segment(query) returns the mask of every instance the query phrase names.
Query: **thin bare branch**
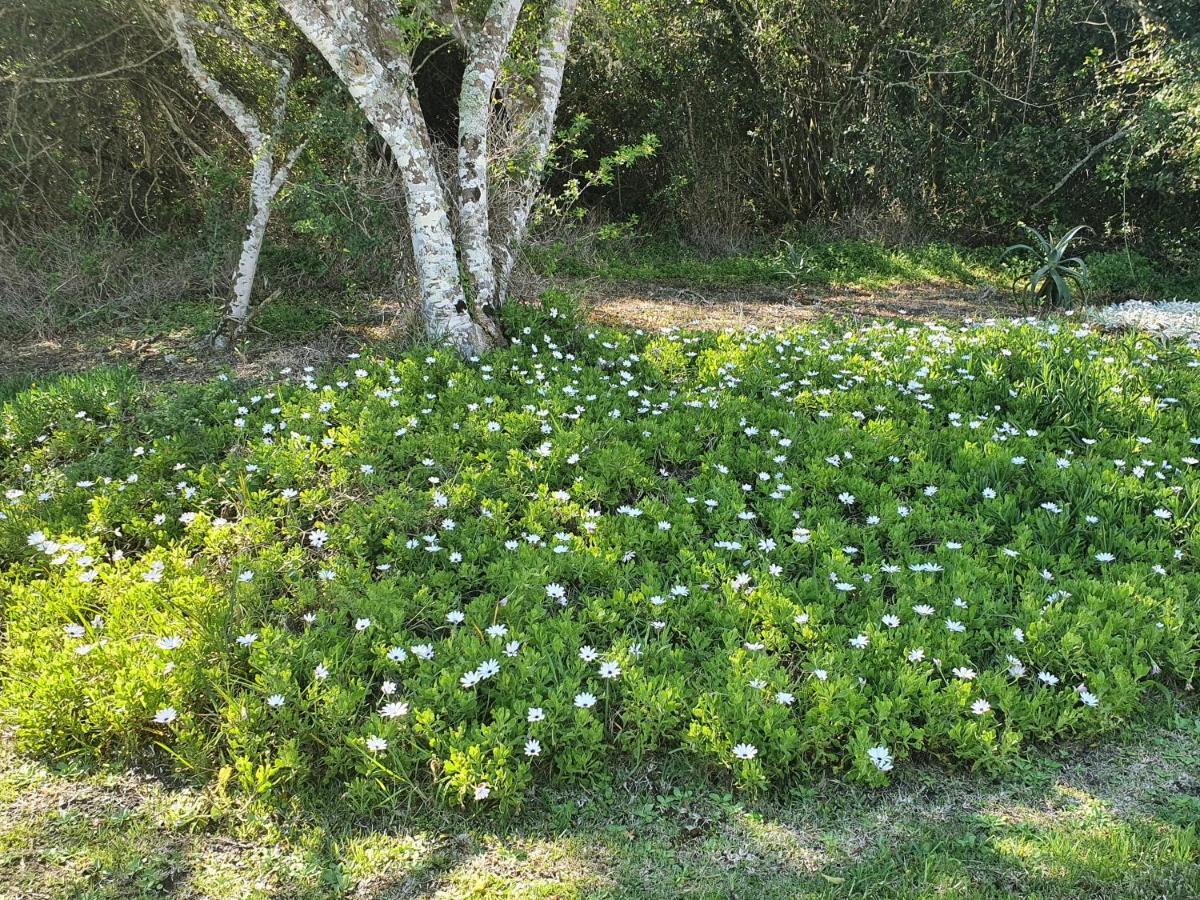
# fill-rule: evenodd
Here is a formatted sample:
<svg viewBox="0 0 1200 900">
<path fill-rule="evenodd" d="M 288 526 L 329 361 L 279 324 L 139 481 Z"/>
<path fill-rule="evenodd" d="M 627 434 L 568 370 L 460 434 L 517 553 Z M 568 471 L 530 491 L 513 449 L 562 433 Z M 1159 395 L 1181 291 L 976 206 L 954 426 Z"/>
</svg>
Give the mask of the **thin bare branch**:
<svg viewBox="0 0 1200 900">
<path fill-rule="evenodd" d="M 34 84 L 66 84 L 106 78 L 127 71 L 139 68 L 170 50 L 170 47 L 164 47 L 137 61 L 124 63 L 105 70 L 73 76 L 48 77 L 44 76 L 24 76 L 20 74 L 9 75 L 0 80 L 6 82 L 16 82 Z"/>
<path fill-rule="evenodd" d="M 1049 191 L 1033 204 L 1032 208 L 1039 207 L 1065 186 L 1075 174 L 1098 153 L 1106 147 L 1127 135 L 1130 130 L 1130 126 L 1123 126 L 1111 135 L 1090 148 L 1086 154 L 1067 171 L 1064 175 Z"/>
<path fill-rule="evenodd" d="M 177 2 L 170 2 L 168 9 L 169 21 L 178 46 L 183 64 L 198 86 L 222 111 L 243 136 L 254 153 L 260 152 L 268 140 L 258 116 L 252 111 L 231 91 L 212 75 L 199 59 L 188 25 L 187 18 Z"/>
</svg>

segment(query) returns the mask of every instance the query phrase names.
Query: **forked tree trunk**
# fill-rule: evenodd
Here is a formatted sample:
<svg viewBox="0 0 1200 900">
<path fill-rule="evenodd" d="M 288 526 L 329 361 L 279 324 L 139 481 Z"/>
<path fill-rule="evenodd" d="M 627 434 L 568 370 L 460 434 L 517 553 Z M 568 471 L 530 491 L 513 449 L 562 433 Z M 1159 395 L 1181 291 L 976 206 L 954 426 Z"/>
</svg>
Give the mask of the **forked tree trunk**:
<svg viewBox="0 0 1200 900">
<path fill-rule="evenodd" d="M 445 202 L 444 190 L 436 168 L 432 146 L 425 131 L 419 103 L 414 93 L 407 92 L 397 100 L 403 112 L 399 126 L 380 131 L 396 156 L 403 173 L 411 241 L 421 289 L 421 298 L 427 336 L 437 342 L 447 341 L 465 356 L 480 354 L 492 345 L 492 337 L 473 317 L 460 275 L 453 232 Z M 375 124 L 386 128 L 391 119 L 385 112 Z"/>
<path fill-rule="evenodd" d="M 487 333 L 473 318 L 459 274 L 455 244 L 442 186 L 418 99 L 412 87 L 411 65 L 405 57 L 384 55 L 387 47 L 399 41 L 391 23 L 397 12 L 388 5 L 362 0 L 331 0 L 326 5 L 315 0 L 281 0 L 281 4 L 312 44 L 321 52 L 390 149 L 402 174 L 410 232 L 427 334 L 432 340 L 448 342 L 464 355 L 479 354 L 491 344 Z"/>
<path fill-rule="evenodd" d="M 538 74 L 536 106 L 524 123 L 520 145 L 530 153 L 531 164 L 514 192 L 515 198 L 506 211 L 502 221 L 503 241 L 496 243 L 497 292 L 500 304 L 506 300 L 519 249 L 525 238 L 531 212 L 537 197 L 554 130 L 555 117 L 560 98 L 572 27 L 579 0 L 551 0 L 547 8 L 542 35 L 538 50 Z"/>
<path fill-rule="evenodd" d="M 497 76 L 515 29 L 523 0 L 494 0 L 478 33 L 464 72 L 459 104 L 458 182 L 461 255 L 472 300 L 476 303 L 485 322 L 492 323 L 502 302 L 492 247 L 490 219 L 488 165 L 490 160 L 488 142 L 492 102 Z"/>
<path fill-rule="evenodd" d="M 495 314 L 506 297 L 517 245 L 523 238 L 552 134 L 569 37 L 578 0 L 548 0 L 538 60 L 538 78 L 533 86 L 534 102 L 526 109 L 509 111 L 517 124 L 518 150 L 533 162 L 500 216 L 493 209 L 489 180 L 495 168 L 488 142 L 496 82 L 508 53 L 524 0 L 492 0 L 480 24 L 461 19 L 454 0 L 432 0 L 436 17 L 466 49 L 468 58 L 460 95 L 456 185 L 446 185 L 438 173 L 428 127 L 417 95 L 410 58 L 400 50 L 403 36 L 395 25 L 400 9 L 390 0 L 280 0 L 281 6 L 324 57 L 392 151 L 403 178 L 408 220 L 428 337 L 450 343 L 464 355 L 473 356 L 503 340 Z M 457 235 L 452 227 L 451 210 L 457 215 Z"/>
<path fill-rule="evenodd" d="M 232 296 L 224 306 L 222 317 L 210 339 L 214 349 L 224 350 L 246 330 L 252 311 L 252 294 L 259 260 L 275 197 L 286 182 L 292 168 L 304 148 L 303 143 L 292 149 L 276 168 L 274 159 L 280 130 L 286 117 L 289 88 L 292 75 L 291 62 L 245 38 L 223 21 L 209 22 L 187 15 L 177 0 L 168 3 L 168 20 L 185 68 L 199 87 L 226 115 L 243 137 L 254 161 L 250 187 L 250 217 L 234 277 Z M 233 91 L 216 79 L 200 60 L 194 43 L 193 32 L 205 32 L 237 43 L 240 47 L 278 75 L 271 118 L 271 133 L 266 132 L 258 115 L 242 102 Z"/>
</svg>

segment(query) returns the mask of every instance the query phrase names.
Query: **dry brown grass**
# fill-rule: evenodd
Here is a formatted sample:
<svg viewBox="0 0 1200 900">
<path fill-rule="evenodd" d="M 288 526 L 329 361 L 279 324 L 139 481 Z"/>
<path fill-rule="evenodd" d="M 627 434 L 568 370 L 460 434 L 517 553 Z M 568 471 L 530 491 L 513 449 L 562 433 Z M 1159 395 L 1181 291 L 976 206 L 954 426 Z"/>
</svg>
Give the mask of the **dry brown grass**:
<svg viewBox="0 0 1200 900">
<path fill-rule="evenodd" d="M 1013 316 L 1022 313 L 1019 306 L 993 293 L 931 284 L 914 285 L 878 290 L 843 288 L 789 288 L 765 285 L 690 288 L 662 282 L 587 282 L 583 287 L 584 300 L 593 318 L 606 324 L 652 330 L 674 327 L 713 330 L 754 328 L 760 330 L 792 327 L 830 316 L 854 319 L 877 318 L 934 319 L 955 320 Z"/>
<path fill-rule="evenodd" d="M 17 340 L 0 340 L 0 379 L 77 372 L 101 366 L 127 366 L 154 380 L 199 381 L 227 369 L 244 378 L 267 378 L 285 368 L 321 365 L 367 347 L 400 348 L 420 336 L 419 313 L 414 299 L 387 298 L 361 303 L 330 326 L 298 335 L 276 335 L 253 327 L 246 341 L 230 355 L 215 355 L 204 346 L 204 325 L 123 321 L 106 328 L 70 328 Z M 959 320 L 1020 315 L 1020 307 L 996 294 L 927 283 L 876 290 L 845 288 L 790 288 L 768 285 L 690 287 L 668 282 L 583 280 L 553 281 L 542 279 L 524 285 L 529 296 L 552 285 L 578 294 L 592 321 L 616 327 L 651 330 L 675 327 L 711 330 L 789 328 L 829 316 L 849 319 L 884 318 Z"/>
</svg>

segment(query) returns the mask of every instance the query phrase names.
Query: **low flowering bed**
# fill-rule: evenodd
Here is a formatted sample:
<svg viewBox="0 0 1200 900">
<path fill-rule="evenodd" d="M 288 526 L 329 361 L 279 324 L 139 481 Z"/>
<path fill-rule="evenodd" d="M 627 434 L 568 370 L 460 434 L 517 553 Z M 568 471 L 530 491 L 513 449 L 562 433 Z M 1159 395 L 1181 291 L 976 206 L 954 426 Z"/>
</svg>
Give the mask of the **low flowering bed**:
<svg viewBox="0 0 1200 900">
<path fill-rule="evenodd" d="M 551 309 L 513 308 L 510 325 L 520 342 L 475 362 L 424 349 L 395 359 L 352 358 L 333 372 L 285 371 L 274 386 L 241 386 L 228 379 L 156 390 L 121 372 L 93 373 L 22 391 L 4 407 L 0 450 L 4 713 L 25 752 L 141 761 L 268 799 L 334 793 L 353 809 L 433 802 L 513 808 L 541 783 L 603 780 L 612 763 L 683 751 L 704 771 L 751 789 L 831 774 L 876 785 L 918 757 L 1000 772 L 1031 744 L 1098 734 L 1137 717 L 1147 694 L 1190 691 L 1197 664 L 1200 357 L 1186 346 L 1102 335 L 1078 323 L 821 326 L 787 334 L 627 334 L 591 328 Z"/>
</svg>

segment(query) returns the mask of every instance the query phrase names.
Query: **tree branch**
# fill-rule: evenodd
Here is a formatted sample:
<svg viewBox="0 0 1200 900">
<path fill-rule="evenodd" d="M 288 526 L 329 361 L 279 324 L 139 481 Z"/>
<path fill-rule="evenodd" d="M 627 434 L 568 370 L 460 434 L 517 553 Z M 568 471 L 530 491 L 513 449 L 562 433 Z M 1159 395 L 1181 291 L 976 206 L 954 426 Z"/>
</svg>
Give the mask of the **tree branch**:
<svg viewBox="0 0 1200 900">
<path fill-rule="evenodd" d="M 280 72 L 288 63 L 286 59 L 271 49 L 251 40 L 237 29 L 225 21 L 211 22 L 185 14 L 185 23 L 196 30 L 205 32 L 213 36 L 222 38 L 235 45 L 256 58 L 261 63 Z M 224 13 L 220 16 L 224 21 Z"/>
<path fill-rule="evenodd" d="M 178 3 L 172 0 L 168 8 L 169 21 L 177 43 L 184 66 L 200 88 L 226 115 L 232 123 L 242 134 L 254 153 L 260 152 L 268 138 L 263 132 L 260 120 L 245 104 L 208 72 L 199 60 L 194 43 L 187 27 L 187 19 Z"/>
<path fill-rule="evenodd" d="M 270 195 L 273 199 L 286 182 L 294 165 L 307 146 L 308 140 L 306 139 L 288 153 L 284 161 L 276 171 L 270 186 Z"/>
<path fill-rule="evenodd" d="M 473 42 L 474 35 L 468 23 L 459 13 L 456 0 L 436 0 L 432 14 L 435 21 L 447 29 L 458 44 L 464 48 L 469 48 Z"/>
<path fill-rule="evenodd" d="M 1129 126 L 1123 126 L 1116 132 L 1095 145 L 1078 161 L 1066 173 L 1049 191 L 1033 204 L 1031 208 L 1037 208 L 1064 187 L 1076 172 L 1081 168 L 1099 152 L 1109 145 L 1127 135 L 1130 130 Z"/>
<path fill-rule="evenodd" d="M 36 84 L 66 84 L 99 79 L 111 76 L 124 71 L 139 68 L 154 59 L 168 51 L 170 47 L 164 47 L 136 62 L 122 64 L 106 70 L 75 76 L 52 77 L 36 76 L 25 77 L 18 74 L 9 75 L 0 80 L 7 82 L 20 82 Z"/>
</svg>

